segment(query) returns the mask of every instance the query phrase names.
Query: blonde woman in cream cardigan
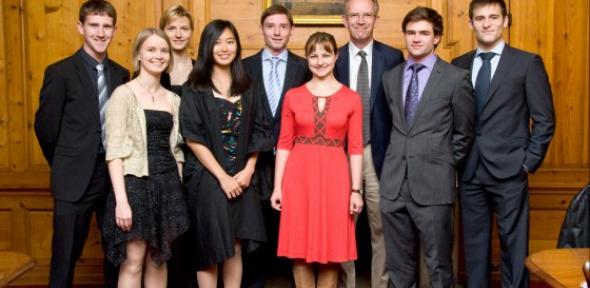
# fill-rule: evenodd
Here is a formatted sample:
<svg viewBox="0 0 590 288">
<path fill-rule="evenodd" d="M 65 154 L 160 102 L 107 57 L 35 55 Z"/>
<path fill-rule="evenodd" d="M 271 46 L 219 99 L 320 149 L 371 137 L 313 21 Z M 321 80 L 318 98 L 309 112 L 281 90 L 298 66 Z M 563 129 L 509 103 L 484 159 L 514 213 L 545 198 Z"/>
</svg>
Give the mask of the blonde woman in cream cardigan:
<svg viewBox="0 0 590 288">
<path fill-rule="evenodd" d="M 179 96 L 163 88 L 160 84 L 160 77 L 172 64 L 170 41 L 161 29 L 147 28 L 138 34 L 133 47 L 133 56 L 135 67 L 135 78 L 115 90 L 109 100 L 106 111 L 106 158 L 113 189 L 107 201 L 103 231 L 107 240 L 107 258 L 116 265 L 120 265 L 118 287 L 142 287 L 142 281 L 146 287 L 166 287 L 167 269 L 166 262 L 171 256 L 170 244 L 189 227 L 188 213 L 179 172 L 184 161 L 178 123 Z"/>
</svg>

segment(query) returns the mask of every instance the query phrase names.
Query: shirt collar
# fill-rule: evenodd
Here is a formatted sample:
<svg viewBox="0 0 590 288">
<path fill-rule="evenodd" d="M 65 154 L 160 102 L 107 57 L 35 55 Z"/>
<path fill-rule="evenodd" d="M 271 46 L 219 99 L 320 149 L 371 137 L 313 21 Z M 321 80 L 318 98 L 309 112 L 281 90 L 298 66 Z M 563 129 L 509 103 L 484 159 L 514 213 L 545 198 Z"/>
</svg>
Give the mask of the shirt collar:
<svg viewBox="0 0 590 288">
<path fill-rule="evenodd" d="M 371 40 L 362 50 L 366 53 L 369 58 L 372 56 L 374 40 Z M 351 42 L 349 42 L 349 52 L 352 57 L 355 57 L 361 49 L 360 49 Z"/>
<path fill-rule="evenodd" d="M 108 63 L 107 58 L 100 63 L 86 52 L 84 49 L 85 48 L 80 48 L 79 50 L 83 60 L 85 64 L 92 68 L 97 68 L 95 67 L 99 64 L 104 64 L 104 68 L 106 69 L 108 65 L 106 64 Z"/>
<path fill-rule="evenodd" d="M 478 47 L 476 50 L 475 58 L 476 57 L 480 56 L 478 55 L 485 52 L 492 52 L 497 55 L 502 55 L 502 51 L 504 50 L 505 44 L 504 40 L 501 40 L 496 46 L 489 51 L 484 51 Z"/>
<path fill-rule="evenodd" d="M 262 60 L 265 61 L 272 58 L 273 57 L 275 57 L 267 48 L 264 48 L 262 54 Z M 283 62 L 287 62 L 288 54 L 288 50 L 286 49 L 284 49 L 280 54 L 276 56 L 277 57 Z"/>
<path fill-rule="evenodd" d="M 418 62 L 413 58 L 411 56 L 409 57 L 408 58 L 406 66 L 406 70 L 408 70 L 410 66 L 416 63 L 420 63 L 424 65 L 428 70 L 432 71 L 437 59 L 437 55 L 433 52 L 420 61 Z"/>
</svg>

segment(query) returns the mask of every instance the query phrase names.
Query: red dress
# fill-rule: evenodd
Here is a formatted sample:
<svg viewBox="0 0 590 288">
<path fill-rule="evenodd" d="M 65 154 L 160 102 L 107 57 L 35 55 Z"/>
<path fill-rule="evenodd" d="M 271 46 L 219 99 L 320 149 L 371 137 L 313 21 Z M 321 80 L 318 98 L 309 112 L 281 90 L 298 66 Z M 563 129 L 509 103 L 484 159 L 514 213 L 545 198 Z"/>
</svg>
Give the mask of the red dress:
<svg viewBox="0 0 590 288">
<path fill-rule="evenodd" d="M 362 132 L 362 109 L 360 96 L 345 86 L 326 99 L 324 110 L 318 111 L 318 97 L 311 94 L 305 84 L 287 92 L 283 103 L 281 129 L 277 149 L 290 150 L 285 169 L 282 184 L 282 207 L 279 232 L 278 255 L 296 259 L 302 259 L 307 262 L 336 263 L 355 260 L 357 256 L 355 236 L 354 217 L 349 214 L 349 207 L 351 190 L 350 181 L 350 168 L 345 147 L 350 155 L 363 155 Z"/>
</svg>

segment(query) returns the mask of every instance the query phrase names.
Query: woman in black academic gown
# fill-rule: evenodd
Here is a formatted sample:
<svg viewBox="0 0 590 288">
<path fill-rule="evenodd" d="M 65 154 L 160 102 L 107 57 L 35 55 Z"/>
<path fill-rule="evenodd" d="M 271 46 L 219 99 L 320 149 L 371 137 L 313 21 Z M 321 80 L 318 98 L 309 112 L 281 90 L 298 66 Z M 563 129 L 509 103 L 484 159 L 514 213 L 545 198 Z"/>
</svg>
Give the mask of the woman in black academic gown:
<svg viewBox="0 0 590 288">
<path fill-rule="evenodd" d="M 218 264 L 223 265 L 223 280 L 225 288 L 240 287 L 242 272 L 241 254 L 252 251 L 266 241 L 266 236 L 260 204 L 259 195 L 255 190 L 253 180 L 258 152 L 271 150 L 273 145 L 271 121 L 263 109 L 263 98 L 258 87 L 249 80 L 241 62 L 241 48 L 237 31 L 231 22 L 223 20 L 214 20 L 206 26 L 201 36 L 197 62 L 182 90 L 183 96 L 180 109 L 181 132 L 191 152 L 186 158 L 184 180 L 194 230 L 198 284 L 200 288 L 217 287 Z"/>
</svg>

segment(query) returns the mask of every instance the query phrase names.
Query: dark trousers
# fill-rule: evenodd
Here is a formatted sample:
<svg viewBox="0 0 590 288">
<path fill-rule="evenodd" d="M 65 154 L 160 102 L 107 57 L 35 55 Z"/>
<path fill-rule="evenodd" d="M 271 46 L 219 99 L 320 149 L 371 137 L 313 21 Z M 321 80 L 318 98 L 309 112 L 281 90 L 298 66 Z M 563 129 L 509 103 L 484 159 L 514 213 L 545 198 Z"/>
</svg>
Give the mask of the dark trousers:
<svg viewBox="0 0 590 288">
<path fill-rule="evenodd" d="M 492 218 L 495 213 L 500 236 L 501 250 L 501 261 L 502 287 L 528 287 L 528 273 L 524 263 L 528 253 L 529 208 L 528 191 L 528 175 L 523 171 L 515 176 L 505 179 L 498 179 L 489 173 L 485 167 L 479 164 L 472 180 L 462 182 L 460 188 L 460 199 L 462 215 L 465 262 L 467 277 L 467 287 L 489 287 L 490 282 L 491 252 L 490 242 L 492 227 Z"/>
<path fill-rule="evenodd" d="M 264 244 L 261 248 L 251 253 L 243 254 L 243 273 L 242 288 L 264 288 L 266 280 L 270 277 L 280 275 L 292 279 L 291 261 L 286 258 L 281 258 L 277 257 L 278 236 L 280 213 L 271 208 L 269 199 L 262 202 L 262 209 L 265 222 L 265 226 L 267 233 L 268 242 Z"/>
<path fill-rule="evenodd" d="M 103 155 L 97 159 L 92 177 L 86 190 L 81 199 L 76 202 L 71 202 L 54 200 L 52 251 L 50 271 L 49 286 L 57 288 L 72 287 L 75 266 L 78 259 L 80 258 L 89 230 L 93 212 L 95 212 L 99 230 L 102 226 L 102 222 L 104 215 L 105 203 L 110 184 L 103 153 Z M 105 287 L 117 287 L 118 269 L 105 259 L 104 262 L 104 275 Z M 103 251 L 105 247 L 103 238 Z"/>
<path fill-rule="evenodd" d="M 172 244 L 171 248 L 172 256 L 167 262 L 168 277 L 167 282 L 167 287 L 182 288 L 193 288 L 197 287 L 196 272 L 196 268 L 193 263 L 193 259 L 194 253 L 191 249 L 190 232 L 187 232 L 178 237 Z"/>
<path fill-rule="evenodd" d="M 430 286 L 434 288 L 453 286 L 452 246 L 453 242 L 452 205 L 436 205 L 426 206 L 417 204 L 412 200 L 406 179 L 402 185 L 402 190 L 399 197 L 394 201 L 381 197 L 380 202 L 386 251 L 386 265 L 390 280 L 390 287 L 402 288 L 417 287 L 418 247 L 422 243 L 430 280 Z"/>
</svg>

